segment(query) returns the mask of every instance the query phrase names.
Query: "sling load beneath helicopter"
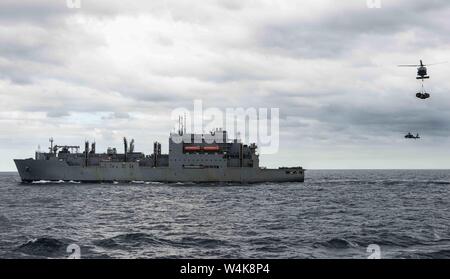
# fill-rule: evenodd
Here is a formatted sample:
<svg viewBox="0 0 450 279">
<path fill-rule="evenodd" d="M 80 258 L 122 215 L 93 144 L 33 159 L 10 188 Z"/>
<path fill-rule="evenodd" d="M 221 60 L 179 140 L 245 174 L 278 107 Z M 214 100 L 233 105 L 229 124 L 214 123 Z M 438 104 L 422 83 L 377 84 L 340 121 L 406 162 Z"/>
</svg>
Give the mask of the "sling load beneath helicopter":
<svg viewBox="0 0 450 279">
<path fill-rule="evenodd" d="M 430 98 L 430 94 L 425 91 L 424 86 L 422 83 L 422 90 L 416 94 L 416 97 L 423 100 Z"/>
</svg>

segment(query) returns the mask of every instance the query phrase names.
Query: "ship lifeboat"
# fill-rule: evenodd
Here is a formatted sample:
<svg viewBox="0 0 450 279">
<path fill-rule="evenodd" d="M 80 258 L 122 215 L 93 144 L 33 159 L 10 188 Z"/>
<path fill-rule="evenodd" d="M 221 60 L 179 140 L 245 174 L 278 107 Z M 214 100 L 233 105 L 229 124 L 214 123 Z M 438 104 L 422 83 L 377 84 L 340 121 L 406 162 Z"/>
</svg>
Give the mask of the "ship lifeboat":
<svg viewBox="0 0 450 279">
<path fill-rule="evenodd" d="M 220 150 L 219 146 L 205 146 L 203 149 L 204 151 L 209 152 L 215 152 Z"/>
<path fill-rule="evenodd" d="M 189 152 L 194 152 L 199 151 L 201 150 L 200 146 L 185 146 L 184 149 L 184 151 Z"/>
</svg>

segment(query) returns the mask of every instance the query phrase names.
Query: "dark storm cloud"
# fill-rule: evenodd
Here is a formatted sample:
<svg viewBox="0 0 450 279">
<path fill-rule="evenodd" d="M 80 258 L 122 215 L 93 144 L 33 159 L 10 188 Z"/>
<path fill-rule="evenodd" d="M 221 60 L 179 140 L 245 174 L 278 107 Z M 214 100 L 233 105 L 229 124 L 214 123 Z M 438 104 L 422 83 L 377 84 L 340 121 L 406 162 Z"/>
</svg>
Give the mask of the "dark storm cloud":
<svg viewBox="0 0 450 279">
<path fill-rule="evenodd" d="M 448 131 L 450 128 L 450 123 L 448 120 L 450 116 L 449 112 L 436 111 L 433 109 L 422 109 L 418 107 L 413 107 L 409 110 L 399 111 L 401 110 L 388 110 L 384 108 L 375 106 L 359 107 L 355 107 L 350 110 L 346 106 L 338 105 L 330 105 L 318 110 L 314 118 L 327 123 L 334 123 L 336 126 L 343 123 L 345 128 L 350 127 L 354 128 L 362 133 L 379 134 L 384 134 L 392 132 L 402 134 L 417 128 L 420 132 L 425 133 L 429 136 L 448 136 Z"/>
<path fill-rule="evenodd" d="M 35 24 L 55 24 L 55 18 L 61 18 L 72 11 L 68 9 L 65 0 L 60 1 L 46 0 L 23 0 L 19 1 L 11 0 L 4 0 L 0 2 L 0 21 L 4 24 L 12 24 L 14 25 L 19 23 L 28 22 Z"/>
<path fill-rule="evenodd" d="M 434 0 L 436 1 L 405 1 L 390 3 L 384 3 L 384 7 L 380 9 L 370 9 L 359 6 L 353 9 L 343 9 L 337 4 L 334 10 L 319 19 L 302 19 L 302 18 L 287 20 L 283 22 L 265 25 L 258 31 L 257 36 L 262 46 L 267 48 L 271 48 L 285 54 L 303 58 L 338 58 L 351 55 L 360 40 L 366 40 L 375 44 L 379 51 L 390 48 L 397 33 L 413 30 L 423 35 L 417 39 L 417 47 L 430 47 L 437 46 L 450 42 L 449 36 L 438 36 L 434 34 L 442 34 L 450 32 L 450 26 L 442 21 L 450 14 L 450 7 L 448 1 Z M 371 41 L 371 35 L 379 41 Z"/>
<path fill-rule="evenodd" d="M 22 0 L 18 1 L 14 0 L 2 0 L 0 3 L 0 22 L 7 24 L 30 23 L 34 25 L 47 26 L 54 26 L 64 24 L 65 19 L 69 16 L 76 15 L 82 15 L 98 17 L 105 17 L 114 16 L 124 12 L 132 12 L 139 13 L 139 9 L 132 9 L 136 7 L 131 3 L 120 3 L 107 0 L 80 0 L 81 4 L 81 8 L 71 7 L 74 5 L 68 5 L 69 0 Z M 74 0 L 73 3 L 77 2 Z"/>
<path fill-rule="evenodd" d="M 58 46 L 57 42 L 62 42 L 55 37 L 50 35 L 45 29 L 32 26 L 25 26 L 13 28 L 2 26 L 0 29 L 0 40 L 3 42 L 0 45 L 0 53 L 2 58 L 10 60 L 29 61 L 41 62 L 48 64 L 53 64 L 64 61 L 63 57 L 58 57 L 58 53 L 54 53 Z"/>
<path fill-rule="evenodd" d="M 306 89 L 295 94 L 277 92 L 264 100 L 265 104 L 269 103 L 273 106 L 282 108 L 280 113 L 281 125 L 289 129 L 298 124 L 297 129 L 290 130 L 295 134 L 302 135 L 312 132 L 319 135 L 330 131 L 347 135 L 353 138 L 359 135 L 375 135 L 389 137 L 396 137 L 410 131 L 417 131 L 431 137 L 448 137 L 450 129 L 450 113 L 447 107 L 450 103 L 450 99 L 448 95 L 448 90 L 442 89 L 436 89 L 433 93 L 438 100 L 431 100 L 428 104 L 415 100 L 414 92 L 401 92 L 391 91 L 383 95 L 375 91 L 356 92 L 349 90 L 345 91 L 345 86 L 337 88 L 331 95 L 328 90 L 322 91 L 315 91 Z"/>
<path fill-rule="evenodd" d="M 356 145 L 387 143 L 410 131 L 423 133 L 442 142 L 450 135 L 448 64 L 430 69 L 433 78 L 425 83 L 433 97 L 426 102 L 416 101 L 414 95 L 420 86 L 415 79 L 415 69 L 397 69 L 395 64 L 416 63 L 420 57 L 430 62 L 450 60 L 449 22 L 450 6 L 449 1 L 382 1 L 382 9 L 367 9 L 365 0 L 333 1 L 203 1 L 197 5 L 190 1 L 136 1 L 82 0 L 82 9 L 68 9 L 65 0 L 17 1 L 0 1 L 0 102 L 1 106 L 0 132 L 7 136 L 11 125 L 21 125 L 15 136 L 24 141 L 31 134 L 39 134 L 44 139 L 50 131 L 65 137 L 94 134 L 97 138 L 113 139 L 125 131 L 130 134 L 166 134 L 171 110 L 178 107 L 191 109 L 194 98 L 204 100 L 204 108 L 253 107 L 280 108 L 282 144 L 309 142 L 312 149 L 320 150 L 323 144 Z M 59 124 L 70 128 L 61 131 Z"/>
</svg>

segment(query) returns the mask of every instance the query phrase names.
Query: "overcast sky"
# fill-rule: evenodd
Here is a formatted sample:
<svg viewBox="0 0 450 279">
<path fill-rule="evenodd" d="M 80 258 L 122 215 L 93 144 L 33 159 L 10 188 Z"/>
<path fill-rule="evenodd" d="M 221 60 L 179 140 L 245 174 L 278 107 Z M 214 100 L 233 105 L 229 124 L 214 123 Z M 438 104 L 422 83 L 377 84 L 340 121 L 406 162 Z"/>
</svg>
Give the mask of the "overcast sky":
<svg viewBox="0 0 450 279">
<path fill-rule="evenodd" d="M 431 79 L 424 84 L 433 97 L 423 102 L 414 97 L 421 84 L 415 80 L 416 69 L 395 67 L 399 64 L 416 64 L 420 58 L 426 63 L 450 61 L 450 2 L 446 0 L 383 0 L 381 9 L 369 9 L 365 0 L 256 1 L 230 0 L 195 1 L 191 0 L 141 1 L 81 0 L 81 9 L 69 9 L 65 0 L 1 0 L 0 9 L 0 170 L 14 170 L 13 158 L 33 157 L 37 146 L 47 149 L 49 136 L 53 136 L 57 144 L 82 144 L 85 139 L 96 140 L 99 149 L 117 145 L 121 151 L 121 136 L 135 137 L 137 150 L 151 153 L 153 140 L 161 140 L 166 151 L 168 134 L 173 125 L 169 114 L 176 107 L 192 108 L 194 99 L 202 99 L 205 107 L 274 107 L 280 109 L 280 150 L 278 154 L 261 157 L 261 164 L 271 167 L 300 165 L 309 168 L 450 168 L 450 64 L 437 65 L 429 69 Z M 423 138 L 419 141 L 403 139 L 407 132 L 420 133 Z"/>
</svg>

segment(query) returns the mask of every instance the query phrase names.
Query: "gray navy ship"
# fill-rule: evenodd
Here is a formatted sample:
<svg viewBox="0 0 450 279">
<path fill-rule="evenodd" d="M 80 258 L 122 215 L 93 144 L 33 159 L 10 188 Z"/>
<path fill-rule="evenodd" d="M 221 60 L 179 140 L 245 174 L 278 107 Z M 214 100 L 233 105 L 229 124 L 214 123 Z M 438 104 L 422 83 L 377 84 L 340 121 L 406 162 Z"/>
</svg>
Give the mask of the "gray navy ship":
<svg viewBox="0 0 450 279">
<path fill-rule="evenodd" d="M 203 134 L 186 133 L 183 129 L 170 134 L 169 141 L 169 154 L 161 154 L 161 143 L 153 142 L 153 154 L 149 155 L 135 151 L 135 144 L 134 139 L 129 142 L 124 138 L 124 153 L 118 153 L 116 148 L 108 148 L 106 153 L 96 153 L 96 143 L 85 142 L 84 151 L 80 152 L 80 146 L 60 145 L 54 145 L 53 139 L 50 139 L 49 153 L 37 151 L 34 158 L 14 160 L 22 181 L 24 182 L 43 181 L 107 182 L 129 182 L 133 181 L 156 182 L 214 182 L 237 183 L 284 182 L 304 182 L 304 169 L 300 167 L 271 169 L 260 167 L 256 144 L 247 145 L 236 139 L 229 140 L 226 131 L 221 129 L 217 129 L 209 133 Z"/>
</svg>

